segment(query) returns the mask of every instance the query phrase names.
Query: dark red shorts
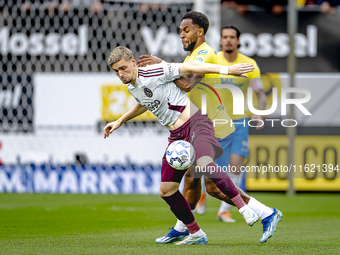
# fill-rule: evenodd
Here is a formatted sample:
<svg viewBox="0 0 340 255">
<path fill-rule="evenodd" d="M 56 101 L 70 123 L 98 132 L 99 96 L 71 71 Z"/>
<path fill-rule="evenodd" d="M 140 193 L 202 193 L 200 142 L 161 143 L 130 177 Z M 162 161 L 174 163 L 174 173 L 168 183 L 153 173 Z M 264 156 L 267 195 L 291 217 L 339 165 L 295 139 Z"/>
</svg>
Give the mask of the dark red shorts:
<svg viewBox="0 0 340 255">
<path fill-rule="evenodd" d="M 170 131 L 170 135 L 168 139 L 169 142 L 168 146 L 173 142 L 177 140 L 183 140 L 187 141 L 191 143 L 195 149 L 196 155 L 196 160 L 204 156 L 209 156 L 215 159 L 219 158 L 223 154 L 223 150 L 220 145 L 217 139 L 214 135 L 214 128 L 212 122 L 204 115 L 202 115 L 200 109 L 186 122 L 182 126 L 175 130 Z M 180 182 L 186 170 L 177 170 L 169 165 L 164 154 L 162 161 L 161 178 L 161 182 Z M 213 145 L 214 151 L 211 150 L 211 145 Z"/>
</svg>

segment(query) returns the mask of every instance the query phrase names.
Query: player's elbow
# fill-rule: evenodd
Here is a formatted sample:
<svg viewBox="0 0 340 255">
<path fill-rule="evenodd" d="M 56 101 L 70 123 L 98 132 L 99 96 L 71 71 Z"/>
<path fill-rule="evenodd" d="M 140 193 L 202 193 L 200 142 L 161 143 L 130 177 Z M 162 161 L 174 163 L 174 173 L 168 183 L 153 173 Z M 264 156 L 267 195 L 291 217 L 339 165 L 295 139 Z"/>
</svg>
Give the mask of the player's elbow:
<svg viewBox="0 0 340 255">
<path fill-rule="evenodd" d="M 176 85 L 177 86 L 182 90 L 185 92 L 189 92 L 190 90 L 190 82 L 188 81 L 183 77 L 179 79 L 174 81 L 174 82 Z"/>
<path fill-rule="evenodd" d="M 190 84 L 188 85 L 184 85 L 186 86 L 182 87 L 182 90 L 187 93 L 190 92 Z"/>
</svg>

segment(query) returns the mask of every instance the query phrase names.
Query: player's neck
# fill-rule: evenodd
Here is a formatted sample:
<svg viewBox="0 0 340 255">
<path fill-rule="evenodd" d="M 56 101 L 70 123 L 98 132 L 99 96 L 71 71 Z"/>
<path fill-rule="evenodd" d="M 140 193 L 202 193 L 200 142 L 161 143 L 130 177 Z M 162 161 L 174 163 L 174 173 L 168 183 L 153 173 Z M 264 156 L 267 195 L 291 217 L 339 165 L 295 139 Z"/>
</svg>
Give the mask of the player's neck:
<svg viewBox="0 0 340 255">
<path fill-rule="evenodd" d="M 205 39 L 201 39 L 199 38 L 196 43 L 194 49 L 190 51 L 190 55 L 191 54 L 199 47 L 204 43 L 206 42 Z"/>
<path fill-rule="evenodd" d="M 227 61 L 232 63 L 233 62 L 237 59 L 238 51 L 236 50 L 230 53 L 224 51 L 223 53 L 225 58 Z"/>
<path fill-rule="evenodd" d="M 138 69 L 137 67 L 136 67 L 132 77 L 132 79 L 130 83 L 133 85 L 135 85 L 137 77 Z"/>
</svg>

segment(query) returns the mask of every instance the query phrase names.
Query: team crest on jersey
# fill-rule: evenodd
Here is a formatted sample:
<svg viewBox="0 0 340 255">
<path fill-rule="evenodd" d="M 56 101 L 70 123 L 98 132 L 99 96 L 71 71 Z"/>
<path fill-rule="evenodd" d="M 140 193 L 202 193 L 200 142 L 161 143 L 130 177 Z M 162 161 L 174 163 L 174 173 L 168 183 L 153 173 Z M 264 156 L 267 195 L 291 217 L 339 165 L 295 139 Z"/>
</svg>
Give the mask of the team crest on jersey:
<svg viewBox="0 0 340 255">
<path fill-rule="evenodd" d="M 146 96 L 150 98 L 153 96 L 153 93 L 149 88 L 145 87 L 143 89 Z"/>
<path fill-rule="evenodd" d="M 204 62 L 205 57 L 203 56 L 197 56 L 194 61 L 195 62 Z"/>
<path fill-rule="evenodd" d="M 203 54 L 207 54 L 209 52 L 206 50 L 200 50 L 198 53 L 198 55 Z"/>
</svg>

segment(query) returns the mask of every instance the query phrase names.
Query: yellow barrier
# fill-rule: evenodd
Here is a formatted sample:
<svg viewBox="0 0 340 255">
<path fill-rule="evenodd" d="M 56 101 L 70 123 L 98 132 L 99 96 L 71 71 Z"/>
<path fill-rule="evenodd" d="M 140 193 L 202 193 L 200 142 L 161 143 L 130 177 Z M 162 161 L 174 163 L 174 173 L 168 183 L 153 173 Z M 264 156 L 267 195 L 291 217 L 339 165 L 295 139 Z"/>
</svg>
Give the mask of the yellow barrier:
<svg viewBox="0 0 340 255">
<path fill-rule="evenodd" d="M 339 166 L 340 140 L 340 136 L 297 136 L 294 145 L 294 163 L 291 167 L 287 165 L 288 149 L 287 151 L 288 140 L 286 136 L 250 136 L 249 143 L 249 150 L 250 154 L 249 161 L 245 164 L 248 166 L 247 177 L 247 190 L 254 191 L 284 191 L 288 188 L 287 171 L 294 171 L 294 186 L 297 191 L 340 191 L 340 171 Z"/>
<path fill-rule="evenodd" d="M 101 110 L 102 120 L 107 121 L 117 120 L 119 118 L 126 112 L 133 107 L 136 101 L 128 92 L 127 85 L 120 83 L 115 84 L 104 84 L 101 88 L 102 105 Z M 134 117 L 134 121 L 155 121 L 158 119 L 150 112 L 148 111 L 143 114 L 135 118 Z"/>
</svg>

